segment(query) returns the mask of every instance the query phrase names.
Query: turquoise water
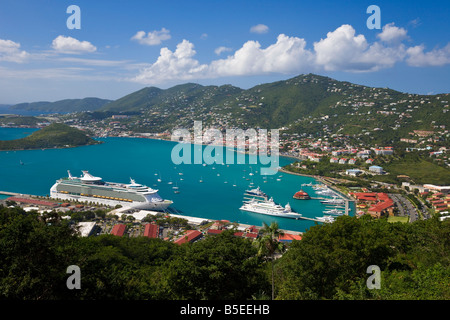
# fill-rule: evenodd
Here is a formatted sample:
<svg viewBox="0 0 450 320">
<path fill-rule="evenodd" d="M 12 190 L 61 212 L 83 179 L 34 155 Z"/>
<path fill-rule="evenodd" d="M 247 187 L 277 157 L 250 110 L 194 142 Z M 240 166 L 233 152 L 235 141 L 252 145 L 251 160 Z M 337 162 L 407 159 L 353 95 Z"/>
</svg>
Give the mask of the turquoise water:
<svg viewBox="0 0 450 320">
<path fill-rule="evenodd" d="M 25 137 L 38 130 L 40 129 L 36 128 L 0 128 L 0 140 L 12 140 L 19 139 Z"/>
<path fill-rule="evenodd" d="M 73 176 L 81 176 L 81 170 L 87 170 L 93 175 L 102 177 L 106 181 L 123 182 L 128 183 L 131 177 L 137 182 L 158 189 L 161 197 L 175 201 L 171 207 L 184 215 L 214 219 L 223 219 L 235 222 L 260 226 L 265 222 L 277 221 L 281 229 L 303 231 L 316 223 L 309 221 L 278 218 L 239 211 L 242 204 L 244 191 L 249 188 L 249 184 L 253 182 L 255 187 L 260 186 L 262 190 L 274 198 L 274 201 L 284 206 L 289 202 L 293 210 L 309 217 L 323 216 L 324 205 L 317 200 L 296 200 L 292 198 L 293 194 L 302 188 L 312 196 L 316 195 L 311 187 L 301 187 L 302 183 L 316 182 L 313 178 L 280 173 L 267 176 L 260 175 L 260 165 L 249 165 L 249 156 L 246 156 L 246 164 L 224 165 L 174 164 L 171 159 L 171 152 L 176 143 L 167 141 L 131 138 L 101 138 L 102 144 L 75 148 L 0 152 L 0 190 L 27 194 L 48 195 L 50 188 L 57 179 L 67 176 L 68 169 Z M 290 163 L 292 159 L 280 157 L 280 167 Z M 173 186 L 179 186 L 180 193 L 174 194 Z M 10 129 L 0 128 L 0 140 L 5 131 Z M 227 149 L 227 154 L 235 154 Z M 156 181 L 161 176 L 162 182 Z M 172 185 L 167 183 L 172 180 Z M 201 178 L 204 182 L 200 183 Z"/>
</svg>

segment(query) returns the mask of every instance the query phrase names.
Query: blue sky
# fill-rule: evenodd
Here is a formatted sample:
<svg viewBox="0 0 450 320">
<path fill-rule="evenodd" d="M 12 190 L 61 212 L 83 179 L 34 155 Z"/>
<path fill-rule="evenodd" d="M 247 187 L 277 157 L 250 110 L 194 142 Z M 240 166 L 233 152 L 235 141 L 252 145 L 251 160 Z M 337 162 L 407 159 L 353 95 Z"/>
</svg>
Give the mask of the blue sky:
<svg viewBox="0 0 450 320">
<path fill-rule="evenodd" d="M 24 1 L 0 1 L 0 103 L 10 104 L 43 100 L 52 101 L 69 98 L 97 97 L 115 99 L 147 86 L 167 88 L 176 84 L 191 82 L 219 85 L 231 84 L 245 89 L 261 83 L 275 81 L 310 72 L 369 86 L 386 87 L 405 92 L 425 94 L 450 92 L 450 23 L 448 19 L 450 6 L 448 1 L 289 1 L 237 1 L 231 0 L 223 1 L 92 1 L 72 0 Z M 66 21 L 72 15 L 65 12 L 70 5 L 77 5 L 81 11 L 81 29 L 67 29 Z M 368 29 L 366 22 L 371 15 L 365 11 L 371 4 L 380 7 L 381 29 Z"/>
</svg>

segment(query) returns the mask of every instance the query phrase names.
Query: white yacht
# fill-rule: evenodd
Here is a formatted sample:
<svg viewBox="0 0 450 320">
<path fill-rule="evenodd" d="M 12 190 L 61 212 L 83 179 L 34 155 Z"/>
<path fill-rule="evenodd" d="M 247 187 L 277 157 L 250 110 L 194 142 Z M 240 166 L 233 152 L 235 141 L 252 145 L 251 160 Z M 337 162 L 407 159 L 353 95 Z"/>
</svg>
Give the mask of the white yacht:
<svg viewBox="0 0 450 320">
<path fill-rule="evenodd" d="M 266 193 L 263 192 L 260 188 L 261 187 L 258 187 L 254 189 L 249 189 L 245 191 L 246 195 L 251 196 L 265 197 L 266 198 L 268 197 Z"/>
<path fill-rule="evenodd" d="M 265 200 L 261 201 L 254 199 L 244 203 L 240 208 L 240 210 L 245 211 L 274 216 L 298 219 L 303 216 L 298 213 L 292 211 L 291 207 L 290 207 L 289 203 L 284 207 L 280 205 L 275 203 L 271 197 L 269 200 Z"/>
<path fill-rule="evenodd" d="M 332 199 L 328 199 L 320 201 L 321 203 L 326 204 L 336 205 L 340 204 L 344 204 L 345 202 L 344 200 L 337 197 L 333 197 Z"/>
<path fill-rule="evenodd" d="M 68 177 L 57 180 L 50 190 L 50 196 L 53 198 L 65 199 L 75 201 L 83 201 L 103 204 L 111 206 L 121 205 L 127 207 L 148 210 L 152 210 L 163 211 L 173 203 L 173 201 L 163 199 L 157 194 L 158 190 L 136 183 L 131 177 L 129 184 L 110 182 L 106 182 L 100 177 L 96 177 L 92 175 L 87 171 L 83 171 L 82 177 L 73 177 L 68 170 Z"/>
<path fill-rule="evenodd" d="M 325 210 L 324 213 L 327 214 L 339 215 L 343 215 L 344 213 L 343 211 L 336 209 L 331 209 L 329 210 Z"/>
<path fill-rule="evenodd" d="M 323 216 L 321 217 L 316 217 L 316 219 L 322 222 L 329 223 L 331 223 L 335 221 L 335 218 L 331 216 Z"/>
</svg>

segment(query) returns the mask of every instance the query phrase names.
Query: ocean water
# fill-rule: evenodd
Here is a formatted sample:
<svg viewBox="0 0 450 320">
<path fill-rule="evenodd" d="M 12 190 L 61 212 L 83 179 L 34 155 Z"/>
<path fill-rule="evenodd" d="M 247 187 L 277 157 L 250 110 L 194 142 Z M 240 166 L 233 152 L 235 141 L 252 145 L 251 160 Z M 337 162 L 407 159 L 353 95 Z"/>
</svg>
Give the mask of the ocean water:
<svg viewBox="0 0 450 320">
<path fill-rule="evenodd" d="M 13 140 L 22 138 L 27 136 L 40 129 L 36 128 L 0 128 L 0 140 Z"/>
<path fill-rule="evenodd" d="M 88 170 L 92 175 L 101 177 L 106 181 L 129 183 L 131 177 L 137 182 L 159 190 L 160 197 L 174 201 L 171 209 L 182 215 L 215 219 L 222 219 L 240 223 L 261 226 L 263 222 L 269 223 L 275 220 L 282 229 L 302 232 L 316 223 L 311 221 L 272 217 L 259 214 L 239 211 L 245 190 L 252 186 L 259 187 L 281 205 L 290 204 L 293 210 L 307 217 L 322 216 L 326 207 L 317 200 L 296 200 L 292 198 L 293 194 L 301 188 L 312 196 L 316 194 L 311 187 L 300 185 L 304 183 L 317 182 L 313 178 L 287 174 L 278 172 L 274 175 L 261 176 L 261 164 L 250 164 L 250 160 L 256 156 L 245 156 L 245 164 L 213 164 L 205 166 L 198 164 L 174 164 L 171 155 L 175 142 L 148 139 L 130 138 L 101 138 L 102 144 L 75 148 L 19 151 L 0 151 L 0 190 L 45 196 L 58 178 L 67 177 L 67 169 L 74 176 L 81 176 L 81 170 Z M 290 158 L 280 157 L 280 167 L 295 161 Z M 0 128 L 0 139 L 11 134 L 6 132 L 12 128 Z M 223 151 L 226 156 L 232 156 L 237 154 L 227 149 Z M 174 193 L 174 185 L 179 188 L 180 193 Z M 158 182 L 159 177 L 162 181 Z"/>
</svg>

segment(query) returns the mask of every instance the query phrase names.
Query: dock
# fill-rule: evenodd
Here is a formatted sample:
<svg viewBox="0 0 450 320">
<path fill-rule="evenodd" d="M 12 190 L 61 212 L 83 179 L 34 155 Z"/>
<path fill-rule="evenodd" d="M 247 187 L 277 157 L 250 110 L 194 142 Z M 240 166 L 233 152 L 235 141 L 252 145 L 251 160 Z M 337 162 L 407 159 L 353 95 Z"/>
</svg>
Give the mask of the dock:
<svg viewBox="0 0 450 320">
<path fill-rule="evenodd" d="M 0 191 L 0 194 L 14 196 L 23 196 L 24 194 L 10 192 L 4 191 Z"/>
<path fill-rule="evenodd" d="M 308 220 L 316 222 L 323 222 L 323 221 L 313 218 L 305 217 L 301 216 L 303 217 L 299 217 L 299 219 Z"/>
</svg>

